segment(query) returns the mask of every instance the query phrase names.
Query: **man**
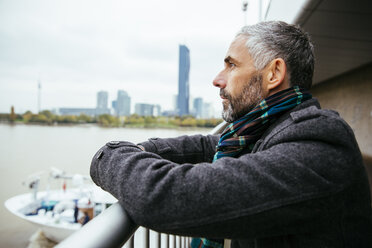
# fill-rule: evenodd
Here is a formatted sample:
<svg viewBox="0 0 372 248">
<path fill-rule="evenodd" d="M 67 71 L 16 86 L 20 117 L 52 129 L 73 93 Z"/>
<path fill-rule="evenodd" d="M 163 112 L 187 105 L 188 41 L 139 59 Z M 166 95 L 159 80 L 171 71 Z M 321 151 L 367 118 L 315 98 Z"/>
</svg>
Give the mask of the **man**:
<svg viewBox="0 0 372 248">
<path fill-rule="evenodd" d="M 368 183 L 360 152 L 352 131 L 336 112 L 321 109 L 318 102 L 308 91 L 311 86 L 314 64 L 313 47 L 307 35 L 297 27 L 281 22 L 264 22 L 251 26 L 244 27 L 231 44 L 224 61 L 226 65 L 213 82 L 214 86 L 219 87 L 223 105 L 223 118 L 231 123 L 220 136 L 185 136 L 168 139 L 151 139 L 138 145 L 127 142 L 111 142 L 99 150 L 92 161 L 91 176 L 97 184 L 114 195 L 137 224 L 162 232 L 202 238 L 193 238 L 192 247 L 223 247 L 225 239 L 232 239 L 231 247 L 296 247 L 309 248 L 332 247 L 372 247 L 372 237 L 371 204 Z"/>
</svg>

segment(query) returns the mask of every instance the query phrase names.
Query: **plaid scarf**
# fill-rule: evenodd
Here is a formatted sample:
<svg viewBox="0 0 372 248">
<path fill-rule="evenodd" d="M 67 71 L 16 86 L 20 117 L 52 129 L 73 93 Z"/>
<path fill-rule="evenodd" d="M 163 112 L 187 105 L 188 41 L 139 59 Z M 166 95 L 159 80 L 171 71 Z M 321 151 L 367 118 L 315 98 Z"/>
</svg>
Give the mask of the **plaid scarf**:
<svg viewBox="0 0 372 248">
<path fill-rule="evenodd" d="M 251 152 L 256 142 L 263 134 L 271 124 L 277 120 L 282 114 L 307 100 L 312 98 L 311 94 L 305 90 L 296 86 L 294 86 L 270 96 L 263 100 L 253 109 L 245 115 L 227 126 L 221 135 L 220 139 L 216 148 L 216 152 L 214 156 L 213 162 L 224 157 L 238 157 L 243 151 L 247 151 Z M 224 243 L 224 239 L 217 239 L 193 238 L 191 244 L 191 248 L 223 248 Z"/>
</svg>

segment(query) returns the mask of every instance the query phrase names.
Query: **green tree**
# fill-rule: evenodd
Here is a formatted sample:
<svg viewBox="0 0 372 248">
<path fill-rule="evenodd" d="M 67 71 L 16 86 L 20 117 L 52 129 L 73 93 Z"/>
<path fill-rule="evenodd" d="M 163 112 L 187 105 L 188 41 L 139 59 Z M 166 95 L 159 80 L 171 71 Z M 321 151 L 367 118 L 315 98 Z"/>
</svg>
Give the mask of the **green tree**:
<svg viewBox="0 0 372 248">
<path fill-rule="evenodd" d="M 57 116 L 56 119 L 58 123 L 64 123 L 69 124 L 76 123 L 78 122 L 77 117 L 78 116 L 71 115 L 67 115 L 65 116 Z"/>
<path fill-rule="evenodd" d="M 28 123 L 30 120 L 33 114 L 31 111 L 26 111 L 22 116 L 24 123 Z"/>
<path fill-rule="evenodd" d="M 125 118 L 124 123 L 124 125 L 141 126 L 144 126 L 145 124 L 145 119 L 143 117 L 136 114 L 133 114 Z"/>
<path fill-rule="evenodd" d="M 145 117 L 144 118 L 144 126 L 147 127 L 152 127 L 156 126 L 157 120 L 155 117 L 151 116 L 147 116 Z"/>
<path fill-rule="evenodd" d="M 196 119 L 190 116 L 185 118 L 181 121 L 180 126 L 187 127 L 195 127 L 197 126 L 197 122 Z"/>
<path fill-rule="evenodd" d="M 7 114 L 4 113 L 0 114 L 0 120 L 3 121 L 9 121 L 10 117 L 10 114 Z"/>
<path fill-rule="evenodd" d="M 108 114 L 98 115 L 98 124 L 105 127 L 119 127 L 120 125 L 120 123 L 119 118 L 113 116 Z"/>
<path fill-rule="evenodd" d="M 78 122 L 81 123 L 93 123 L 93 118 L 90 116 L 84 114 L 80 114 L 78 117 Z"/>
<path fill-rule="evenodd" d="M 35 123 L 51 124 L 51 119 L 50 119 L 46 116 L 42 114 L 34 114 L 30 117 L 32 118 L 28 121 Z"/>
<path fill-rule="evenodd" d="M 40 114 L 41 114 L 47 117 L 47 118 L 52 120 L 54 117 L 54 116 L 52 112 L 48 110 L 45 110 L 39 113 Z"/>
</svg>

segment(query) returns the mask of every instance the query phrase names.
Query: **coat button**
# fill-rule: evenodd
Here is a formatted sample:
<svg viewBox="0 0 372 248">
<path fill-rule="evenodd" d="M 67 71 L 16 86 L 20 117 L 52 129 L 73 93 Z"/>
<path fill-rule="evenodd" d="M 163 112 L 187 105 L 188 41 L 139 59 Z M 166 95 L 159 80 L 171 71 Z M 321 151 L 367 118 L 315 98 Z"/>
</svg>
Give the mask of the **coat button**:
<svg viewBox="0 0 372 248">
<path fill-rule="evenodd" d="M 97 153 L 96 158 L 96 159 L 100 159 L 103 155 L 103 150 L 101 150 Z"/>
</svg>

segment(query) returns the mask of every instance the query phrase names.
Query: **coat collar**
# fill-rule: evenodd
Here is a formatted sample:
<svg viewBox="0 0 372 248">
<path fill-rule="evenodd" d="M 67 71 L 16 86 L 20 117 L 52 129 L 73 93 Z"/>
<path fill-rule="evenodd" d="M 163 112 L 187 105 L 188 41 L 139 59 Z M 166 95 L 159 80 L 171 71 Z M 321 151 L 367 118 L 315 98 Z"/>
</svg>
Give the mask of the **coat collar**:
<svg viewBox="0 0 372 248">
<path fill-rule="evenodd" d="M 275 122 L 266 130 L 262 136 L 256 143 L 252 151 L 252 153 L 257 152 L 255 151 L 261 150 L 261 145 L 263 144 L 278 132 L 293 122 L 292 117 L 291 119 L 291 114 L 308 108 L 312 108 L 321 109 L 321 107 L 319 101 L 315 98 L 313 98 L 306 101 L 305 101 L 294 108 L 285 113 Z"/>
</svg>

